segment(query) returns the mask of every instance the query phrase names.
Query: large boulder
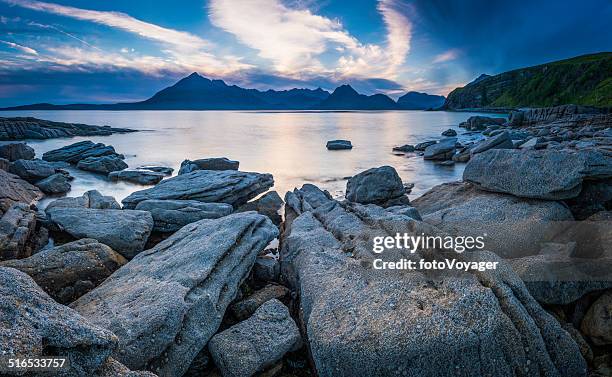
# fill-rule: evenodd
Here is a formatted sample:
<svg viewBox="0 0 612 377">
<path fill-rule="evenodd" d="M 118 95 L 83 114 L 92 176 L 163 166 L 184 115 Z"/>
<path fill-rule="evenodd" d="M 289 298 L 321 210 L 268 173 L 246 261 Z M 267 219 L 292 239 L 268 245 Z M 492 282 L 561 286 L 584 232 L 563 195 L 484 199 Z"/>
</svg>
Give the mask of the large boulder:
<svg viewBox="0 0 612 377">
<path fill-rule="evenodd" d="M 272 299 L 257 309 L 252 317 L 217 334 L 210 340 L 208 347 L 215 363 L 224 376 L 251 376 L 272 365 L 283 357 L 287 352 L 295 350 L 301 346 L 301 338 L 299 330 L 289 313 L 288 309 L 278 300 Z"/>
<path fill-rule="evenodd" d="M 394 168 L 390 166 L 384 166 L 376 168 L 372 168 L 362 172 L 348 179 L 346 189 L 346 199 L 350 201 L 365 204 L 375 204 L 383 206 L 402 204 L 408 204 L 408 198 L 405 194 L 405 188 L 400 177 Z"/>
<path fill-rule="evenodd" d="M 81 160 L 91 157 L 98 157 L 110 155 L 116 155 L 114 148 L 101 143 L 94 143 L 90 141 L 83 141 L 72 144 L 44 153 L 42 158 L 46 161 L 62 161 L 74 164 L 76 164 Z"/>
<path fill-rule="evenodd" d="M 107 175 L 112 172 L 119 171 L 127 168 L 128 166 L 123 160 L 123 159 L 116 155 L 109 155 L 111 156 L 92 157 L 88 157 L 79 161 L 77 164 L 77 168 L 84 170 Z"/>
<path fill-rule="evenodd" d="M 36 215 L 34 211 L 30 209 L 28 205 L 24 203 L 14 203 L 0 219 L 0 260 L 5 260 L 23 258 L 30 256 L 34 250 L 32 239 L 34 237 L 36 228 Z"/>
<path fill-rule="evenodd" d="M 15 175 L 0 169 L 0 217 L 14 203 L 20 202 L 28 204 L 32 204 L 43 197 L 43 193 L 36 187 Z"/>
<path fill-rule="evenodd" d="M 34 149 L 29 146 L 25 143 L 21 142 L 0 142 L 0 158 L 6 159 L 10 161 L 14 161 L 22 159 L 25 160 L 30 160 L 35 157 L 35 153 Z"/>
<path fill-rule="evenodd" d="M 255 211 L 270 218 L 275 225 L 279 226 L 282 221 L 282 217 L 279 213 L 284 203 L 283 201 L 276 191 L 270 191 L 257 199 L 249 202 L 236 209 L 236 212 Z"/>
<path fill-rule="evenodd" d="M 272 187 L 274 183 L 272 175 L 257 173 L 228 170 L 222 171 L 200 170 L 184 174 L 164 180 L 154 187 L 134 192 L 122 201 L 125 208 L 132 209 L 140 202 L 148 199 L 169 200 L 194 200 L 211 203 L 227 203 L 236 208 Z"/>
<path fill-rule="evenodd" d="M 511 149 L 515 147 L 507 130 L 480 142 L 471 149 L 470 152 L 472 155 L 486 151 L 492 149 Z"/>
<path fill-rule="evenodd" d="M 240 213 L 213 220 L 201 220 L 186 226 L 151 249 L 141 253 L 114 273 L 101 285 L 76 301 L 71 306 L 94 323 L 115 333 L 119 339 L 119 345 L 113 354 L 114 358 L 131 369 L 148 369 L 162 376 L 181 376 L 215 333 L 221 323 L 226 308 L 235 297 L 241 283 L 247 276 L 258 253 L 278 234 L 278 230 L 266 217 L 253 213 Z"/>
<path fill-rule="evenodd" d="M 451 159 L 455 152 L 456 146 L 457 138 L 448 138 L 440 140 L 438 143 L 429 146 L 425 148 L 424 155 L 424 159 L 429 160 L 447 160 Z"/>
<path fill-rule="evenodd" d="M 586 335 L 597 345 L 612 345 L 612 291 L 608 291 L 598 298 L 589 309 L 582 321 L 581 328 L 582 332 Z"/>
<path fill-rule="evenodd" d="M 35 183 L 36 186 L 45 193 L 50 194 L 59 194 L 68 192 L 71 188 L 69 181 L 65 174 L 60 173 L 56 173 Z"/>
<path fill-rule="evenodd" d="M 46 211 L 49 221 L 54 225 L 52 230 L 65 233 L 76 239 L 91 238 L 107 245 L 125 257 L 129 259 L 143 250 L 153 228 L 154 223 L 151 214 L 146 211 L 84 208 L 54 207 Z"/>
<path fill-rule="evenodd" d="M 110 332 L 94 325 L 73 310 L 56 302 L 50 297 L 27 275 L 15 269 L 0 267 L 0 328 L 0 353 L 4 356 L 16 356 L 22 358 L 37 358 L 55 356 L 63 356 L 68 358 L 69 369 L 62 375 L 74 377 L 91 375 L 106 362 L 108 357 L 116 346 L 117 338 Z"/>
<path fill-rule="evenodd" d="M 116 270 L 127 262 L 127 260 L 107 246 L 92 239 L 83 239 L 52 248 L 43 250 L 27 258 L 23 259 L 0 262 L 0 267 L 9 267 L 17 269 L 27 274 L 48 294 L 59 303 L 68 304 L 97 286 Z"/>
<path fill-rule="evenodd" d="M 115 171 L 111 172 L 108 176 L 111 181 L 125 181 L 138 184 L 145 185 L 154 185 L 160 182 L 165 176 L 165 174 L 146 170 L 123 170 L 121 171 Z"/>
<path fill-rule="evenodd" d="M 561 222 L 573 221 L 572 213 L 563 205 L 557 202 L 518 198 L 511 195 L 492 193 L 479 190 L 472 184 L 460 182 L 453 182 L 436 186 L 420 197 L 413 200 L 412 205 L 417 208 L 424 221 L 454 235 L 461 236 L 483 236 L 486 248 L 504 258 L 515 258 L 538 253 L 542 242 L 553 240 L 557 233 Z"/>
<path fill-rule="evenodd" d="M 223 203 L 206 203 L 194 200 L 145 200 L 138 203 L 135 209 L 137 210 L 150 212 L 154 221 L 154 226 L 153 231 L 167 233 L 176 231 L 188 224 L 204 219 L 213 219 L 225 216 L 231 214 L 234 208 L 231 205 Z"/>
<path fill-rule="evenodd" d="M 521 281 L 506 264 L 492 253 L 477 251 L 462 253 L 438 249 L 423 249 L 412 253 L 394 246 L 378 254 L 373 253 L 374 237 L 392 236 L 398 231 L 411 236 L 442 236 L 434 227 L 409 217 L 390 213 L 379 207 L 329 201 L 295 218 L 284 236 L 280 253 L 283 273 L 299 294 L 301 324 L 307 336 L 312 357 L 318 376 L 387 376 L 391 375 L 440 376 L 459 369 L 463 375 L 516 375 L 585 376 L 587 368 L 578 346 L 561 325 L 532 298 Z M 375 258 L 383 262 L 433 260 L 450 259 L 467 262 L 498 262 L 495 270 L 444 271 L 378 270 L 374 265 Z"/>
<path fill-rule="evenodd" d="M 561 150 L 525 150 L 494 149 L 474 155 L 467 164 L 463 174 L 463 179 L 476 184 L 484 190 L 511 194 L 520 197 L 553 200 L 560 200 L 576 197 L 581 192 L 583 179 L 603 179 L 612 177 L 612 158 L 596 151 L 586 151 L 572 152 Z"/>
<path fill-rule="evenodd" d="M 198 170 L 239 170 L 239 161 L 235 161 L 224 157 L 219 158 L 209 158 L 194 160 L 185 160 L 182 162 L 178 173 L 179 175 L 189 173 Z"/>
<path fill-rule="evenodd" d="M 48 162 L 37 159 L 32 160 L 18 160 L 13 162 L 9 170 L 12 173 L 17 175 L 23 179 L 33 183 L 34 182 L 48 177 L 56 173 L 56 169 L 54 165 Z"/>
<path fill-rule="evenodd" d="M 56 199 L 47 205 L 46 209 L 48 210 L 55 207 L 78 208 L 107 209 L 121 209 L 120 204 L 111 196 L 105 196 L 96 190 L 91 190 L 86 192 L 81 197 L 68 197 Z"/>
</svg>

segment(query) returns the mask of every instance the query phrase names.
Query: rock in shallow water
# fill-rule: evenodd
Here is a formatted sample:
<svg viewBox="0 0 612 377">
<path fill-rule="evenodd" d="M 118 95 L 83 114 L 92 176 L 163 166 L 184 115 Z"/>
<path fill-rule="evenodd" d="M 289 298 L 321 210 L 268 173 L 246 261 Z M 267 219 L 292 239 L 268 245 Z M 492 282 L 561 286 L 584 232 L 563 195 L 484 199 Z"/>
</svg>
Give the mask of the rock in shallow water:
<svg viewBox="0 0 612 377">
<path fill-rule="evenodd" d="M 184 160 L 181 164 L 181 166 L 178 173 L 179 175 L 189 173 L 198 170 L 239 170 L 239 161 L 235 161 L 224 157 L 221 158 L 209 158 L 194 160 L 195 161 L 188 160 Z"/>
<path fill-rule="evenodd" d="M 112 172 L 119 171 L 127 168 L 128 166 L 123 160 L 123 159 L 115 155 L 110 156 L 90 157 L 80 160 L 77 164 L 77 168 L 87 171 L 104 174 L 106 175 Z"/>
<path fill-rule="evenodd" d="M 224 376 L 248 377 L 262 371 L 282 358 L 285 353 L 299 348 L 301 341 L 300 333 L 286 306 L 276 299 L 272 299 L 261 306 L 252 317 L 217 334 L 211 339 L 208 346 L 215 363 Z"/>
<path fill-rule="evenodd" d="M 186 225 L 204 219 L 213 219 L 226 216 L 232 213 L 233 209 L 232 205 L 221 203 L 205 203 L 193 200 L 146 200 L 141 202 L 136 206 L 136 210 L 151 212 L 154 222 L 154 226 L 153 231 L 160 232 L 174 232 Z"/>
<path fill-rule="evenodd" d="M 228 170 L 223 171 L 199 170 L 164 180 L 154 187 L 144 190 L 134 192 L 122 201 L 125 208 L 132 209 L 140 202 L 148 199 L 169 200 L 195 200 L 210 203 L 227 203 L 236 208 L 272 187 L 274 183 L 272 175 Z"/>
<path fill-rule="evenodd" d="M 253 213 L 240 213 L 213 220 L 202 220 L 188 225 L 154 247 L 141 253 L 118 270 L 101 285 L 76 301 L 71 306 L 94 323 L 115 333 L 119 339 L 119 346 L 112 356 L 131 369 L 148 369 L 162 376 L 181 376 L 187 369 L 195 357 L 215 333 L 221 323 L 226 308 L 235 297 L 240 284 L 247 276 L 258 253 L 278 234 L 278 230 L 266 217 Z"/>
<path fill-rule="evenodd" d="M 326 148 L 329 150 L 349 150 L 353 148 L 351 141 L 347 140 L 331 140 L 326 143 Z"/>
<path fill-rule="evenodd" d="M 48 162 L 38 159 L 33 160 L 18 160 L 12 163 L 10 168 L 10 172 L 17 175 L 23 179 L 33 183 L 34 182 L 48 177 L 56 173 L 56 170 L 54 165 Z"/>
<path fill-rule="evenodd" d="M 458 138 L 447 138 L 441 140 L 437 143 L 429 146 L 425 148 L 424 155 L 424 159 L 429 160 L 450 160 L 455 152 L 457 139 Z"/>
<path fill-rule="evenodd" d="M 398 174 L 392 166 L 383 166 L 376 168 L 372 168 L 362 172 L 348 179 L 346 189 L 346 199 L 350 201 L 365 204 L 376 204 L 385 207 L 391 205 L 398 205 L 403 200 L 404 204 L 408 204 L 409 200 L 405 193 L 405 188 Z"/>
<path fill-rule="evenodd" d="M 56 302 L 39 288 L 29 276 L 15 269 L 0 267 L 0 337 L 0 354 L 23 357 L 64 356 L 68 358 L 70 367 L 64 376 L 84 376 L 93 375 L 96 370 L 103 365 L 115 347 L 118 339 L 110 332 L 94 325 L 73 310 Z"/>
<path fill-rule="evenodd" d="M 36 186 L 44 192 L 48 194 L 59 194 L 68 192 L 71 188 L 68 178 L 64 174 L 60 173 L 56 173 L 40 181 L 36 182 Z"/>
<path fill-rule="evenodd" d="M 77 239 L 86 238 L 92 238 L 107 245 L 128 259 L 142 251 L 153 228 L 154 223 L 151 214 L 146 211 L 126 210 L 54 207 L 46 211 L 50 222 L 53 223 L 56 231 L 64 232 Z"/>
<path fill-rule="evenodd" d="M 113 147 L 100 143 L 94 143 L 90 141 L 83 141 L 72 144 L 47 152 L 43 154 L 43 160 L 48 161 L 63 161 L 76 164 L 80 161 L 89 157 L 98 157 L 110 155 L 117 155 Z"/>
<path fill-rule="evenodd" d="M 111 181 L 125 181 L 139 184 L 144 185 L 153 185 L 158 183 L 166 176 L 162 173 L 158 173 L 150 171 L 142 170 L 123 170 L 121 171 L 115 171 L 111 172 L 108 176 Z"/>
</svg>

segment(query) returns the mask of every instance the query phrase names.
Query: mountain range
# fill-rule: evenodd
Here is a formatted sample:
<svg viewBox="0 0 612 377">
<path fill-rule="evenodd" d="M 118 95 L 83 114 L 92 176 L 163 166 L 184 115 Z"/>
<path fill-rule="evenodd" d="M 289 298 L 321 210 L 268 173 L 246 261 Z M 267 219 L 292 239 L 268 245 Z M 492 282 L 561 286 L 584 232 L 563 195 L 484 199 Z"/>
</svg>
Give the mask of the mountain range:
<svg viewBox="0 0 612 377">
<path fill-rule="evenodd" d="M 148 99 L 139 102 L 108 104 L 80 104 L 56 105 L 45 103 L 4 108 L 0 110 L 404 110 L 418 110 L 439 107 L 444 101 L 444 97 L 414 92 L 410 92 L 400 98 L 397 102 L 384 94 L 364 95 L 357 92 L 349 85 L 341 85 L 331 93 L 321 89 L 295 89 L 279 91 L 272 90 L 262 91 L 254 89 L 247 89 L 234 85 L 227 85 L 223 80 L 211 80 L 196 73 L 192 73 L 171 86 L 156 93 Z"/>
</svg>

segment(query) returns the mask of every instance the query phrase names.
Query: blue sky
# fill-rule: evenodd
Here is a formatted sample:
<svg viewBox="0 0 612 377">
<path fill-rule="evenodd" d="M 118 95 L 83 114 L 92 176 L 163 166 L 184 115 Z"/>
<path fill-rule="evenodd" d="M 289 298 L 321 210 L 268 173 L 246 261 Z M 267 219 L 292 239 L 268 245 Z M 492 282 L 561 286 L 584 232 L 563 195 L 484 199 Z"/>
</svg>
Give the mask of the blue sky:
<svg viewBox="0 0 612 377">
<path fill-rule="evenodd" d="M 464 85 L 482 73 L 494 73 L 593 52 L 612 51 L 612 39 L 609 25 L 612 18 L 612 2 L 608 0 L 565 1 L 561 0 L 505 1 L 464 0 L 460 1 L 424 0 L 353 0 L 349 1 L 315 0 L 231 0 L 131 1 L 86 0 L 68 1 L 0 0 L 0 106 L 40 102 L 65 103 L 93 103 L 141 100 L 193 71 L 212 78 L 220 78 L 231 84 L 263 89 L 301 87 L 332 89 L 341 83 L 349 83 L 363 93 L 383 92 L 395 97 L 411 89 L 445 95 L 453 88 Z"/>
</svg>

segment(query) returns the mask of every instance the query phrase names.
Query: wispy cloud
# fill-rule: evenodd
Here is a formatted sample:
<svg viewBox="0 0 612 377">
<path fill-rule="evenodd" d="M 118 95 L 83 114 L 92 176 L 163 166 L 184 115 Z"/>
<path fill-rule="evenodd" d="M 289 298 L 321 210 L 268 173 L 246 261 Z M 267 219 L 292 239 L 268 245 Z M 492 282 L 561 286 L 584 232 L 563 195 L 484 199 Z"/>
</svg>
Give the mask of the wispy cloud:
<svg viewBox="0 0 612 377">
<path fill-rule="evenodd" d="M 435 64 L 446 62 L 454 60 L 459 57 L 460 53 L 460 50 L 456 49 L 450 49 L 438 55 L 436 55 L 432 62 Z"/>
<path fill-rule="evenodd" d="M 382 16 L 388 31 L 387 42 L 387 52 L 389 59 L 389 66 L 388 70 L 391 75 L 395 74 L 397 69 L 404 64 L 406 57 L 409 53 L 412 34 L 412 25 L 400 8 L 408 8 L 404 4 L 395 0 L 381 0 L 378 4 L 378 9 Z"/>
<path fill-rule="evenodd" d="M 20 51 L 24 53 L 34 55 L 38 55 L 38 53 L 35 49 L 25 46 L 12 42 L 8 41 L 0 40 L 0 44 L 1 43 L 8 46 L 12 48 Z"/>
</svg>

